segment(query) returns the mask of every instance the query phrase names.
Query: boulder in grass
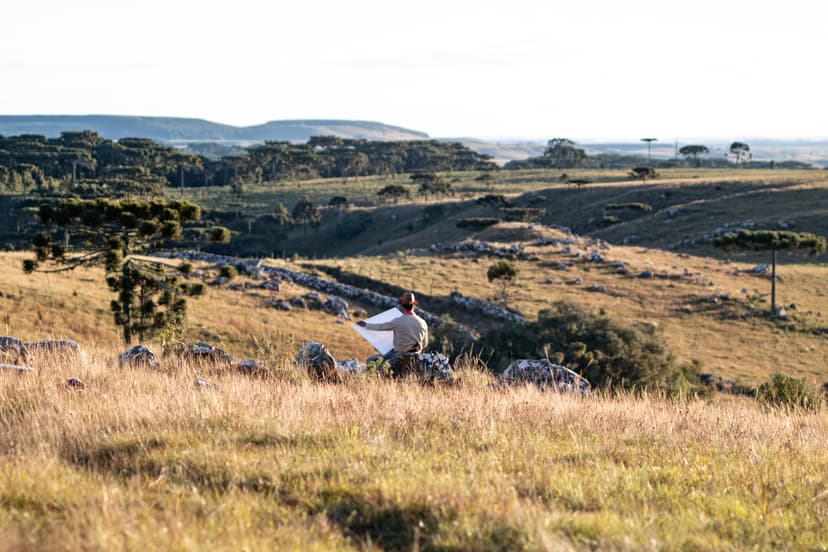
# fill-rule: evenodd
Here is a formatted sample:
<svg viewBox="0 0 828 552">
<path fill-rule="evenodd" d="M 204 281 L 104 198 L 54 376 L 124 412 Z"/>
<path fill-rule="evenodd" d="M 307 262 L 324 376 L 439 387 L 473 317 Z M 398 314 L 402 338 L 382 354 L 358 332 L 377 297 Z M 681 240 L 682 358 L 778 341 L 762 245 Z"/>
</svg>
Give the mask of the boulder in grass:
<svg viewBox="0 0 828 552">
<path fill-rule="evenodd" d="M 252 359 L 245 359 L 235 364 L 235 370 L 241 374 L 250 375 L 256 375 L 263 374 L 265 371 L 264 367 L 257 361 Z"/>
<path fill-rule="evenodd" d="M 325 310 L 328 312 L 338 316 L 343 319 L 350 320 L 351 316 L 349 312 L 349 304 L 344 299 L 334 296 L 328 296 L 327 300 L 324 303 Z"/>
<path fill-rule="evenodd" d="M 340 382 L 341 378 L 339 373 L 336 368 L 336 360 L 333 355 L 329 352 L 325 345 L 317 342 L 305 342 L 297 354 L 295 360 L 298 365 L 306 370 L 310 378 L 317 381 L 336 382 Z"/>
<path fill-rule="evenodd" d="M 4 362 L 13 365 L 21 365 L 30 363 L 30 357 L 28 349 L 22 341 L 16 338 L 9 336 L 0 336 L 0 362 Z"/>
<path fill-rule="evenodd" d="M 443 383 L 450 383 L 454 381 L 453 375 L 449 360 L 446 356 L 440 353 L 406 353 L 393 360 L 382 370 L 385 375 L 397 378 L 416 377 L 420 383 L 426 384 Z"/>
<path fill-rule="evenodd" d="M 337 371 L 344 373 L 357 373 L 365 371 L 366 365 L 358 360 L 353 358 L 335 362 Z"/>
<path fill-rule="evenodd" d="M 74 389 L 84 389 L 85 387 L 85 383 L 81 380 L 80 379 L 75 377 L 70 377 L 66 382 L 66 384 L 70 387 Z"/>
<path fill-rule="evenodd" d="M 10 364 L 0 364 L 0 371 L 5 371 L 22 373 L 27 372 L 32 372 L 35 370 L 29 366 L 25 366 Z"/>
<path fill-rule="evenodd" d="M 201 365 L 220 366 L 229 366 L 233 364 L 234 360 L 232 356 L 224 350 L 204 342 L 189 343 L 177 342 L 170 346 L 165 352 L 165 356 L 173 356 L 185 361 Z"/>
<path fill-rule="evenodd" d="M 133 367 L 151 368 L 155 369 L 160 368 L 160 363 L 158 357 L 147 347 L 143 345 L 131 347 L 121 354 L 119 358 L 121 365 Z"/>
<path fill-rule="evenodd" d="M 544 389 L 550 389 L 561 392 L 571 392 L 587 396 L 590 392 L 590 385 L 588 381 L 575 372 L 563 366 L 552 363 L 544 359 L 520 359 L 512 362 L 499 377 L 502 384 L 519 384 L 532 383 Z"/>
<path fill-rule="evenodd" d="M 71 358 L 78 358 L 81 354 L 81 350 L 80 346 L 75 340 L 69 339 L 50 339 L 30 342 L 24 344 L 30 353 L 46 357 Z"/>
</svg>

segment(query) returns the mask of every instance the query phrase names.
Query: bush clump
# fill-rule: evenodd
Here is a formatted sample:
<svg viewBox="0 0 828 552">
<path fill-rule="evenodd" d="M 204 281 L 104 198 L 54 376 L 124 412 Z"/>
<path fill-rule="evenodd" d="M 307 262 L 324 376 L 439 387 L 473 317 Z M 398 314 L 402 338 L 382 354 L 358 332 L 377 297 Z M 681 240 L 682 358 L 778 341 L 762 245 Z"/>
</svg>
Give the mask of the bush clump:
<svg viewBox="0 0 828 552">
<path fill-rule="evenodd" d="M 805 380 L 796 378 L 783 373 L 776 373 L 767 381 L 759 386 L 756 394 L 757 400 L 767 405 L 789 409 L 800 409 L 813 412 L 818 410 L 822 404 L 822 400 L 814 387 L 807 384 Z"/>
<path fill-rule="evenodd" d="M 638 202 L 628 202 L 626 203 L 613 203 L 607 204 L 605 208 L 608 210 L 633 209 L 640 210 L 644 212 L 649 212 L 653 209 L 651 205 L 646 203 Z"/>
<path fill-rule="evenodd" d="M 546 215 L 546 210 L 542 208 L 530 208 L 511 207 L 499 209 L 501 213 L 507 221 L 527 222 L 536 222 L 544 216 Z"/>
<path fill-rule="evenodd" d="M 235 266 L 224 264 L 219 269 L 219 273 L 220 277 L 224 278 L 229 281 L 233 279 L 238 276 L 238 270 Z"/>
<path fill-rule="evenodd" d="M 626 389 L 659 391 L 674 395 L 692 391 L 698 380 L 695 367 L 679 365 L 657 336 L 608 317 L 589 312 L 572 303 L 558 301 L 549 309 L 540 312 L 537 322 L 498 329 L 489 333 L 482 342 L 490 344 L 490 366 L 502 370 L 510 361 L 521 358 L 548 358 L 581 374 L 595 387 L 610 389 Z"/>
<path fill-rule="evenodd" d="M 459 228 L 475 230 L 481 230 L 499 223 L 501 220 L 497 218 L 489 217 L 471 217 L 459 219 L 456 225 Z"/>
</svg>

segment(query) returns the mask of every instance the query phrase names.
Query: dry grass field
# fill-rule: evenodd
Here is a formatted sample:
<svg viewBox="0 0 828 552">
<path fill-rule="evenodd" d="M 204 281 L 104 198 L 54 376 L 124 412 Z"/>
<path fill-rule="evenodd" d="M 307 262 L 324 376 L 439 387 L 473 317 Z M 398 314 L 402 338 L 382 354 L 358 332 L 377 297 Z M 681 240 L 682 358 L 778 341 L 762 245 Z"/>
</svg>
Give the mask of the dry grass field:
<svg viewBox="0 0 828 552">
<path fill-rule="evenodd" d="M 425 550 L 612 549 L 623 550 L 822 549 L 828 546 L 828 466 L 823 450 L 828 434 L 826 416 L 760 409 L 752 400 L 671 402 L 654 397 L 579 398 L 525 388 L 499 389 L 488 386 L 488 378 L 472 361 L 463 370 L 463 385 L 444 389 L 358 377 L 341 385 L 312 384 L 300 378 L 250 379 L 238 374 L 211 375 L 212 388 L 195 388 L 196 367 L 157 372 L 117 367 L 115 348 L 88 348 L 82 360 L 42 360 L 37 373 L 0 375 L 0 550 L 154 549 L 187 550 L 333 550 L 364 549 Z M 82 378 L 87 388 L 78 391 L 64 385 L 68 375 Z"/>
<path fill-rule="evenodd" d="M 339 358 L 364 358 L 374 351 L 349 326 L 325 311 L 272 309 L 270 301 L 304 296 L 310 290 L 286 281 L 273 292 L 244 277 L 233 281 L 250 287 L 209 286 L 206 296 L 189 302 L 184 341 L 205 341 L 267 365 L 267 376 L 255 377 L 180 363 L 164 363 L 160 371 L 120 366 L 116 358 L 123 347 L 109 310 L 110 294 L 100 267 L 61 273 L 23 275 L 24 253 L 0 253 L 0 333 L 26 340 L 75 338 L 84 350 L 80 357 L 35 356 L 30 374 L 0 370 L 0 550 L 158 549 L 175 550 L 585 550 L 828 550 L 828 418 L 825 413 L 771 409 L 750 398 L 716 394 L 700 399 L 623 395 L 580 398 L 523 387 L 501 388 L 480 358 L 464 356 L 457 366 L 459 385 L 428 387 L 357 374 L 339 385 L 312 383 L 291 361 L 304 340 L 322 341 Z M 778 303 L 787 307 L 786 320 L 771 320 L 757 313 L 768 308 L 770 279 L 750 271 L 765 255 L 730 260 L 702 245 L 671 251 L 666 248 L 686 236 L 697 236 L 728 221 L 796 219 L 796 230 L 817 231 L 827 227 L 820 198 L 828 187 L 817 172 L 750 172 L 665 172 L 663 181 L 633 184 L 608 170 L 584 175 L 597 183 L 580 192 L 558 181 L 557 171 L 519 171 L 483 185 L 466 176 L 457 186 L 465 201 L 484 193 L 505 193 L 517 201 L 527 191 L 541 193 L 562 224 L 602 212 L 609 202 L 649 202 L 654 211 L 585 233 L 570 244 L 531 245 L 536 238 L 566 238 L 566 233 L 548 226 L 504 222 L 472 235 L 497 247 L 523 246 L 518 278 L 508 293 L 508 305 L 531 320 L 556 301 L 564 300 L 656 332 L 680 362 L 698 362 L 703 370 L 755 387 L 780 370 L 818 388 L 828 381 L 828 272 L 823 260 L 780 257 Z M 267 259 L 267 263 L 322 275 L 336 267 L 344 277 L 417 292 L 424 308 L 484 331 L 498 325 L 476 313 L 448 309 L 450 292 L 498 303 L 499 285 L 487 281 L 486 270 L 498 257 L 427 246 L 471 237 L 450 218 L 414 232 L 406 230 L 425 204 L 418 201 L 374 214 L 388 241 L 353 244 L 365 254 L 323 258 Z M 333 195 L 333 183 L 313 182 L 283 192 Z M 359 178 L 367 200 L 383 182 Z M 679 205 L 682 215 L 666 218 L 663 201 Z M 337 243 L 322 228 L 319 235 L 292 238 Z M 461 216 L 486 216 L 485 207 L 470 205 Z M 274 196 L 262 196 L 257 212 L 266 213 Z M 83 390 L 67 386 L 70 376 L 85 381 Z M 157 337 L 146 344 L 160 353 L 164 342 Z M 641 241 L 620 245 L 629 234 L 643 235 Z M 220 203 L 229 199 L 207 194 L 202 199 Z M 198 263 L 210 281 L 215 269 Z M 208 380 L 210 387 L 195 386 L 196 377 Z M 380 308 L 355 303 L 373 315 Z"/>
</svg>

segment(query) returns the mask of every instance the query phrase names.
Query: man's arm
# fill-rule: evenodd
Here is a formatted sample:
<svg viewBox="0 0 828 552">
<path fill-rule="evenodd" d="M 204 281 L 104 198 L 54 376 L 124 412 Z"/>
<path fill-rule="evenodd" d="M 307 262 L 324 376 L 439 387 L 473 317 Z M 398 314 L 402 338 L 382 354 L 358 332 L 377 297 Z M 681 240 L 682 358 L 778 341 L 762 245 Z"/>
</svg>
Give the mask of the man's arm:
<svg viewBox="0 0 828 552">
<path fill-rule="evenodd" d="M 382 323 L 369 323 L 362 321 L 357 322 L 357 326 L 363 327 L 369 330 L 378 331 L 393 331 L 396 327 L 395 323 L 394 323 L 396 319 L 390 321 Z"/>
</svg>

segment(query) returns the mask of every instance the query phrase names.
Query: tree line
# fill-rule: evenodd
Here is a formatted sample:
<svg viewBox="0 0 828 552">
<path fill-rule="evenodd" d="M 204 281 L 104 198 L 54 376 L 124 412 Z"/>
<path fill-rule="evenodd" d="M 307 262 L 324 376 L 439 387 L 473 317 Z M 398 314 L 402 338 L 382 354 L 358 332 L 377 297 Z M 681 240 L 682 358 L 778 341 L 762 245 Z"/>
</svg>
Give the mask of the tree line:
<svg viewBox="0 0 828 552">
<path fill-rule="evenodd" d="M 504 168 L 508 170 L 544 168 L 565 169 L 581 168 L 600 169 L 631 169 L 635 178 L 647 173 L 643 168 L 652 168 L 652 160 L 650 155 L 651 143 L 658 140 L 654 138 L 642 138 L 648 145 L 648 156 L 634 155 L 604 154 L 590 155 L 573 141 L 566 138 L 554 138 L 549 140 L 543 154 L 539 156 L 507 163 Z M 813 168 L 809 164 L 795 161 L 776 162 L 772 161 L 762 162 L 754 161 L 749 144 L 739 141 L 733 141 L 724 157 L 710 157 L 711 149 L 705 144 L 689 144 L 677 149 L 675 158 L 658 161 L 655 166 L 662 168 L 685 166 L 717 168 L 731 167 L 762 168 L 789 168 L 794 169 Z"/>
<path fill-rule="evenodd" d="M 110 195 L 123 193 L 158 192 L 165 186 L 240 186 L 244 184 L 320 178 L 344 178 L 374 175 L 390 175 L 425 171 L 434 172 L 497 169 L 490 156 L 476 152 L 457 142 L 442 142 L 435 140 L 397 141 L 374 141 L 326 136 L 313 137 L 306 143 L 269 141 L 249 147 L 242 153 L 213 159 L 190 153 L 143 138 L 124 138 L 114 141 L 103 138 L 93 131 L 62 132 L 57 138 L 28 134 L 0 138 L 0 186 L 10 191 L 71 189 L 74 193 L 83 192 L 84 187 L 105 186 Z"/>
</svg>

